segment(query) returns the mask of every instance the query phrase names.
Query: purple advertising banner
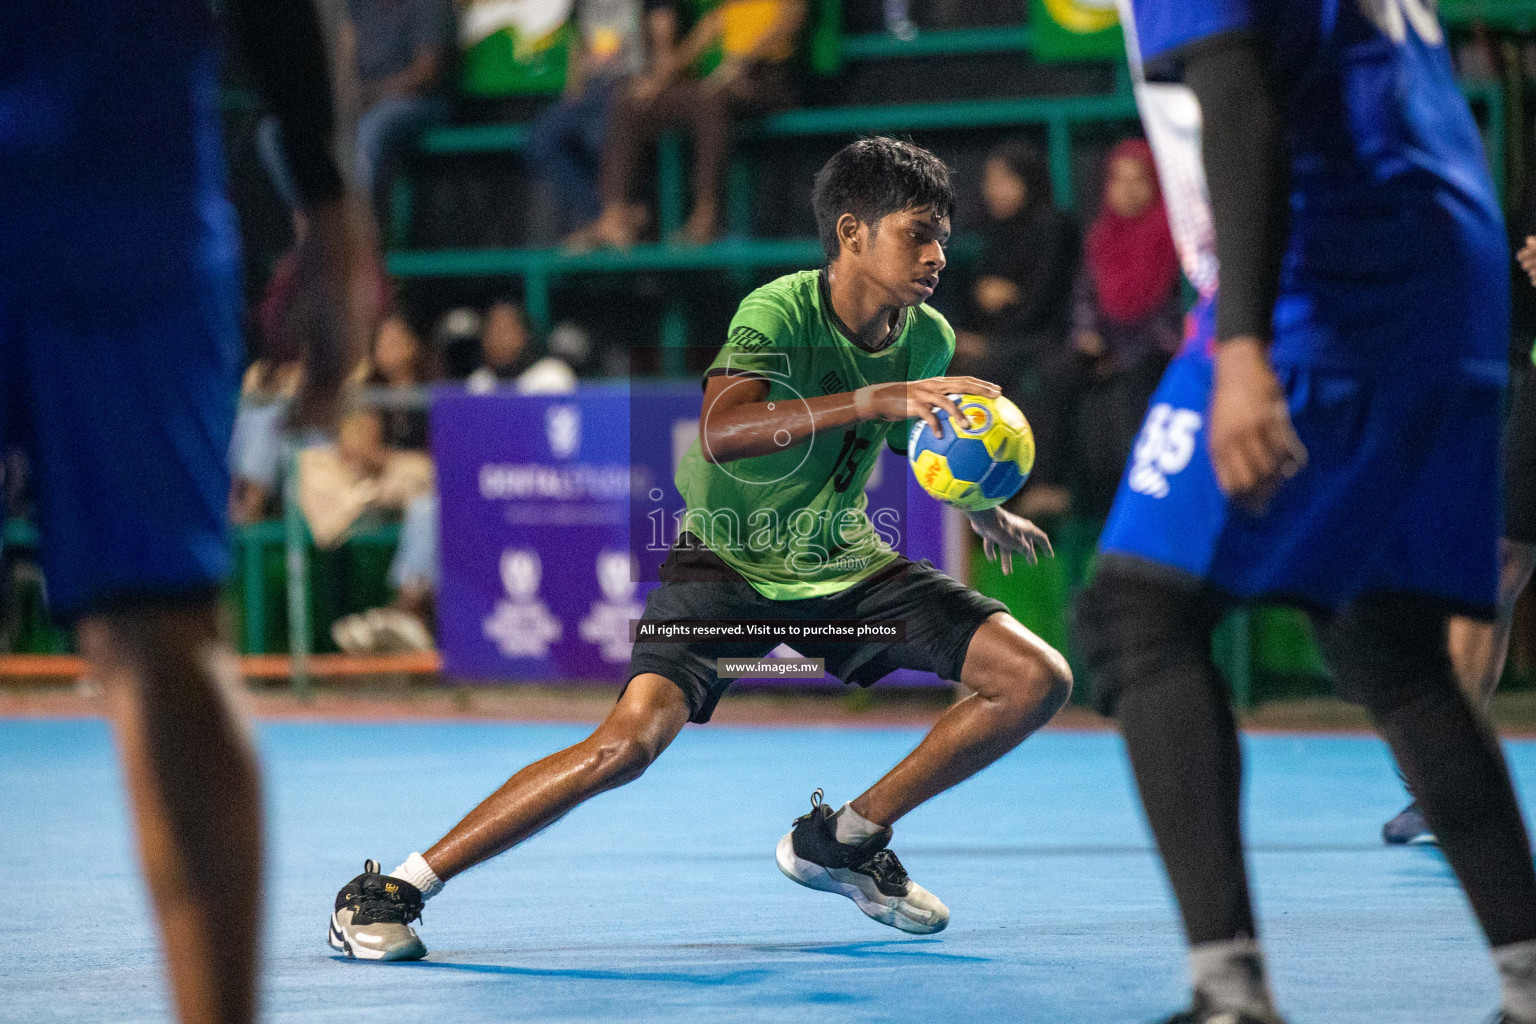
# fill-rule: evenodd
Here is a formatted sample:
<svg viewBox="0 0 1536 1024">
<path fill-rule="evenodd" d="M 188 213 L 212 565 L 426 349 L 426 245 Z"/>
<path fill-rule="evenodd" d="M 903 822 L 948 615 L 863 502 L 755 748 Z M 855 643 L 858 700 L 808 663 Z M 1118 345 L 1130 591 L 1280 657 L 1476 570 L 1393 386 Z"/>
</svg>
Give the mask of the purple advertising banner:
<svg viewBox="0 0 1536 1024">
<path fill-rule="evenodd" d="M 562 396 L 471 395 L 454 386 L 435 389 L 432 410 L 432 441 L 441 500 L 441 584 L 438 598 L 440 642 L 446 674 L 461 679 L 547 681 L 621 680 L 630 656 L 630 620 L 640 618 L 658 567 L 671 543 L 683 504 L 673 482 L 675 466 L 697 433 L 701 393 L 695 385 L 593 385 Z M 870 509 L 897 509 L 903 552 L 944 565 L 944 508 L 920 490 L 901 457 L 886 450 L 867 488 Z M 900 672 L 886 682 L 905 685 L 938 683 L 929 673 Z"/>
</svg>

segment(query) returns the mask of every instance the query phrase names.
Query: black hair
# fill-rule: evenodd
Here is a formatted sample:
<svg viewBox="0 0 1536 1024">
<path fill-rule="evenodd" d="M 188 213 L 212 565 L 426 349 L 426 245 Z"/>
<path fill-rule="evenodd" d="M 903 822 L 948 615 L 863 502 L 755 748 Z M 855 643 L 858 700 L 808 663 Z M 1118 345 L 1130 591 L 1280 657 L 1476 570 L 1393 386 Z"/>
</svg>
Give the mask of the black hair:
<svg viewBox="0 0 1536 1024">
<path fill-rule="evenodd" d="M 912 143 L 885 137 L 872 137 L 853 142 L 833 155 L 816 175 L 813 188 L 813 204 L 820 239 L 828 260 L 836 259 L 840 250 L 836 224 L 846 212 L 872 227 L 889 214 L 911 210 L 931 209 L 940 216 L 950 217 L 954 206 L 954 194 L 947 166 L 936 155 Z"/>
</svg>

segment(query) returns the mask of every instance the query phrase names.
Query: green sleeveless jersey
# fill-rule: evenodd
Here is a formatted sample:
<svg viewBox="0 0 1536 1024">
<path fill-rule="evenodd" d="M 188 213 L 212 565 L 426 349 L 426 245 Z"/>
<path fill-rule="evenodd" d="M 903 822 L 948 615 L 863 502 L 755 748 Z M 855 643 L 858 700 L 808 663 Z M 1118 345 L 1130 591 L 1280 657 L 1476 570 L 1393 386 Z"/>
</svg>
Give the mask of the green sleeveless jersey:
<svg viewBox="0 0 1536 1024">
<path fill-rule="evenodd" d="M 696 535 L 768 599 L 786 600 L 825 596 L 844 590 L 889 564 L 896 556 L 890 542 L 906 529 L 905 509 L 877 510 L 871 522 L 864 488 L 886 436 L 896 430 L 893 447 L 905 448 L 908 423 L 868 421 L 815 434 L 779 451 L 717 464 L 703 458 L 702 430 L 680 462 L 675 480 L 687 506 L 682 528 Z M 944 374 L 954 351 L 954 332 L 940 314 L 925 305 L 907 309 L 885 344 L 874 350 L 858 345 L 833 311 L 823 273 L 808 271 L 784 276 L 748 294 L 731 322 L 727 339 L 706 374 L 768 381 L 767 402 L 785 406 L 818 396 L 849 392 L 869 384 L 923 379 Z"/>
</svg>

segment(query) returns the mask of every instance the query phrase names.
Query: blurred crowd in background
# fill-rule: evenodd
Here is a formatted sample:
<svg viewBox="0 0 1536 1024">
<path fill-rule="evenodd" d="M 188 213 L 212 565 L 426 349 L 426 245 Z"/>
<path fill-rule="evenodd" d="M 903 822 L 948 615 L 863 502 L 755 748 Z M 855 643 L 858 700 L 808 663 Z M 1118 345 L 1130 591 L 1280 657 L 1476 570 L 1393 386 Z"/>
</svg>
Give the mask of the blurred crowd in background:
<svg viewBox="0 0 1536 1024">
<path fill-rule="evenodd" d="M 371 217 L 377 254 L 407 246 L 395 209 L 398 183 L 410 177 L 422 133 L 448 123 L 506 123 L 526 126 L 513 179 L 485 166 L 445 188 L 461 205 L 436 204 L 437 219 L 469 238 L 478 220 L 521 245 L 574 254 L 641 245 L 707 246 L 725 233 L 723 192 L 740 121 L 798 105 L 1032 94 L 1042 70 L 1011 54 L 828 78 L 805 73 L 822 24 L 909 41 L 929 27 L 1020 24 L 1029 5 L 1022 0 L 843 0 L 319 0 L 331 39 L 345 162 Z M 1129 122 L 1095 137 L 1072 168 L 1076 195 L 1062 200 L 1041 134 L 994 128 L 951 153 L 959 199 L 953 264 L 934 301 L 957 331 L 953 371 L 993 380 L 1026 412 L 1037 437 L 1037 468 L 1014 508 L 1049 525 L 1070 517 L 1093 525 L 1106 514 L 1156 381 L 1181 342 L 1190 292 L 1181 275 L 1150 150 Z M 341 618 L 330 631 L 339 649 L 363 653 L 431 648 L 437 514 L 426 396 L 429 385 L 456 381 L 473 392 L 569 393 L 581 379 L 622 377 L 651 368 L 638 355 L 664 305 L 658 294 L 676 291 L 702 323 L 688 368 L 706 364 L 739 297 L 772 274 L 729 277 L 713 293 L 676 278 L 636 277 L 635 294 L 619 304 L 596 292 L 568 296 L 536 325 L 516 280 L 430 287 L 391 280 L 379 255 L 370 269 L 374 330 L 369 353 L 353 374 L 357 392 L 335 436 L 301 436 L 295 496 L 319 547 L 341 543 L 359 523 L 383 517 L 400 524 L 400 543 L 389 572 L 393 603 Z M 229 145 L 250 263 L 250 357 L 232 451 L 231 519 L 244 526 L 280 517 L 285 499 L 288 400 L 298 386 L 300 342 L 290 314 L 303 218 L 294 211 L 280 128 L 258 112 L 252 121 L 232 118 Z M 807 234 L 810 173 L 844 138 L 823 138 L 798 153 L 754 149 L 752 159 L 771 165 L 754 216 L 770 234 Z M 1465 78 L 1536 77 L 1536 46 L 1511 49 L 1477 30 L 1459 44 L 1458 63 Z M 681 135 L 687 167 L 687 214 L 667 233 L 658 217 L 653 147 L 669 131 Z M 1069 91 L 1107 90 L 1115 69 L 1105 60 L 1098 67 L 1054 69 Z M 12 514 L 25 512 L 24 494 L 12 494 Z"/>
</svg>

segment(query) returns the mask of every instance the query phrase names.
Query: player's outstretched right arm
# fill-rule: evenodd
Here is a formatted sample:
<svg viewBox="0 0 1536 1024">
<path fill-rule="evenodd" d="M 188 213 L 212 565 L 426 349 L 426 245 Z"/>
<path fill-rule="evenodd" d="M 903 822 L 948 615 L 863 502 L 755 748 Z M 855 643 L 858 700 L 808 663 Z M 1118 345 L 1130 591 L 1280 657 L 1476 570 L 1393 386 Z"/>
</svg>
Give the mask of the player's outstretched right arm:
<svg viewBox="0 0 1536 1024">
<path fill-rule="evenodd" d="M 964 393 L 996 398 L 1001 392 L 996 385 L 971 377 L 940 377 L 867 386 L 853 391 L 794 401 L 768 402 L 768 381 L 718 373 L 707 380 L 700 425 L 703 454 L 708 461 L 719 463 L 777 452 L 813 436 L 818 429 L 825 431 L 864 421 L 897 422 L 915 418 L 924 419 L 936 433 L 940 431 L 937 409 L 960 421 L 960 411 L 949 395 Z"/>
</svg>

